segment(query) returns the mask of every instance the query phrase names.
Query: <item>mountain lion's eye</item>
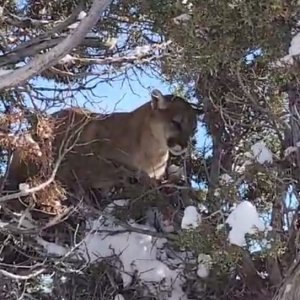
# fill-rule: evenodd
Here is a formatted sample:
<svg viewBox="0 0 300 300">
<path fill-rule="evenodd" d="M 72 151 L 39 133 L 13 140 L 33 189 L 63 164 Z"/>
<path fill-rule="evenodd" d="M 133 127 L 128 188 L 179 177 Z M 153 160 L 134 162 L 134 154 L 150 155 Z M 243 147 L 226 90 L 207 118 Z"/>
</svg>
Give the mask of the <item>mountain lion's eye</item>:
<svg viewBox="0 0 300 300">
<path fill-rule="evenodd" d="M 180 122 L 176 121 L 177 120 L 172 120 L 172 123 L 176 129 L 181 130 L 182 127 Z"/>
</svg>

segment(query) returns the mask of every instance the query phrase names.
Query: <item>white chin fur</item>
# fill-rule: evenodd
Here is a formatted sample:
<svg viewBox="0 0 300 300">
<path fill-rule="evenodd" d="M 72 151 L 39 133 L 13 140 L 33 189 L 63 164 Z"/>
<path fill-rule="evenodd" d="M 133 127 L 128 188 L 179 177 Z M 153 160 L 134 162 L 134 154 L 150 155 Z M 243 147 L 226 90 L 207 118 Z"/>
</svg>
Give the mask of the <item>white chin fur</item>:
<svg viewBox="0 0 300 300">
<path fill-rule="evenodd" d="M 185 148 L 180 147 L 182 146 L 177 145 L 171 148 L 169 148 L 169 150 L 171 153 L 172 154 L 176 156 L 178 156 L 183 154 L 188 150 Z"/>
</svg>

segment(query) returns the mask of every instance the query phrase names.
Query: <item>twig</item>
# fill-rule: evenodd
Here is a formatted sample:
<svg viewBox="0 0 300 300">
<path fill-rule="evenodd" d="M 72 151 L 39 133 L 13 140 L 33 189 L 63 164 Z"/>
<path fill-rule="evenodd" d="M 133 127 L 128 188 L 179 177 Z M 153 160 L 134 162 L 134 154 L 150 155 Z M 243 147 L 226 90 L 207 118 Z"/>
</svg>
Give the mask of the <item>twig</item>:
<svg viewBox="0 0 300 300">
<path fill-rule="evenodd" d="M 11 273 L 5 270 L 0 269 L 0 274 L 1 274 L 7 277 L 18 280 L 27 280 L 37 276 L 45 271 L 45 269 L 43 268 L 39 270 L 34 272 L 27 275 L 20 275 Z"/>
</svg>

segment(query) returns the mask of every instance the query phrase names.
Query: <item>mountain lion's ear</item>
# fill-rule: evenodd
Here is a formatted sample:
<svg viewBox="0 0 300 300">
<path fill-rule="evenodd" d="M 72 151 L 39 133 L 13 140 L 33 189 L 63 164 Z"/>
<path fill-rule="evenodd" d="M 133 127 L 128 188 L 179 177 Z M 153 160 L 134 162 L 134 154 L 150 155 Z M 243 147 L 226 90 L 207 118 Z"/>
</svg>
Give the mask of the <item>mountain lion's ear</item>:
<svg viewBox="0 0 300 300">
<path fill-rule="evenodd" d="M 151 94 L 151 102 L 152 108 L 153 110 L 162 109 L 166 109 L 168 105 L 168 103 L 164 96 L 163 95 L 158 89 L 154 89 Z"/>
</svg>

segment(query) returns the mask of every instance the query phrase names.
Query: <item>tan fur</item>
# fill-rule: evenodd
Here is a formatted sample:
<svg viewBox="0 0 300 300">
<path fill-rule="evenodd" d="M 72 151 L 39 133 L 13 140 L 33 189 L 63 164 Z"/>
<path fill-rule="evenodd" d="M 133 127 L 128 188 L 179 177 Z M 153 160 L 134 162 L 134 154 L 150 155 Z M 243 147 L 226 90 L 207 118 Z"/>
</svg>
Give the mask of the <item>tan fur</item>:
<svg viewBox="0 0 300 300">
<path fill-rule="evenodd" d="M 78 108 L 65 109 L 53 114 L 56 126 L 54 132 L 53 148 L 55 152 L 55 160 L 67 148 L 71 149 L 66 153 L 57 173 L 57 179 L 67 186 L 75 185 L 77 178 L 84 188 L 102 188 L 106 183 L 123 175 L 119 167 L 123 166 L 134 172 L 139 171 L 147 173 L 150 177 L 159 178 L 164 174 L 167 163 L 170 148 L 185 148 L 196 127 L 196 111 L 181 98 L 170 95 L 163 96 L 159 91 L 155 90 L 152 95 L 152 100 L 133 111 L 125 113 L 113 113 L 109 115 L 102 115 Z M 28 167 L 20 160 L 20 153 L 16 152 L 11 163 L 8 175 L 8 181 L 15 186 L 24 181 L 37 171 L 32 165 Z M 181 124 L 178 128 L 178 122 Z"/>
</svg>

